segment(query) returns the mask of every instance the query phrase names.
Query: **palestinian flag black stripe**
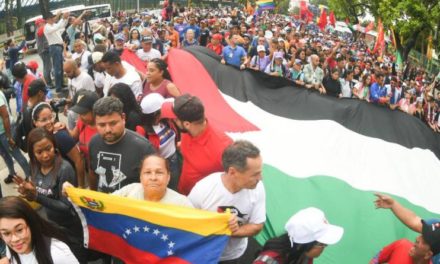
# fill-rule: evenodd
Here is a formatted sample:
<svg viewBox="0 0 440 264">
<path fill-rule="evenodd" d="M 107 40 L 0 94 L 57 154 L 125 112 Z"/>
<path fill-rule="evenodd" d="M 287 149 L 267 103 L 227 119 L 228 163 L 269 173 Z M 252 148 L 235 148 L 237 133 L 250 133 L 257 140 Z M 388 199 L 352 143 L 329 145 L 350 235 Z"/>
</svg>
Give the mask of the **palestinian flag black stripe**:
<svg viewBox="0 0 440 264">
<path fill-rule="evenodd" d="M 438 192 L 440 181 L 439 138 L 417 119 L 402 113 L 354 100 L 339 100 L 294 87 L 287 80 L 270 77 L 260 72 L 242 71 L 219 63 L 219 57 L 202 47 L 185 50 L 171 50 L 168 60 L 173 81 L 181 91 L 197 95 L 205 104 L 207 117 L 213 125 L 226 132 L 234 139 L 248 139 L 260 148 L 264 163 L 263 179 L 267 196 L 267 219 L 264 229 L 256 238 L 260 243 L 283 232 L 285 223 L 292 214 L 303 208 L 311 206 L 321 208 L 326 214 L 330 222 L 345 227 L 344 238 L 337 245 L 328 247 L 316 263 L 334 264 L 338 263 L 367 263 L 383 247 L 393 241 L 405 237 L 413 240 L 416 234 L 405 227 L 388 211 L 374 209 L 374 192 L 383 192 L 391 194 L 403 204 L 424 218 L 440 218 L 440 206 Z"/>
</svg>

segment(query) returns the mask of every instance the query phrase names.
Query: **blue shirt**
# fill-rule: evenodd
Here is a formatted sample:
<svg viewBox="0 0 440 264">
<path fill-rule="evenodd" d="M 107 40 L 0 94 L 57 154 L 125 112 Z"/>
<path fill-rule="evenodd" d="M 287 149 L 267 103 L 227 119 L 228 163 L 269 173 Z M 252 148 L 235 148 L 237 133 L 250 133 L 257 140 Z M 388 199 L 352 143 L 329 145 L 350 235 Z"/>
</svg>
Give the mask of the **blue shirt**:
<svg viewBox="0 0 440 264">
<path fill-rule="evenodd" d="M 11 69 L 12 71 L 12 67 L 18 62 L 19 58 L 19 51 L 25 47 L 26 42 L 24 39 L 20 44 L 19 46 L 13 47 L 9 47 L 8 49 L 9 61 L 9 65 L 6 65 L 6 69 Z"/>
<path fill-rule="evenodd" d="M 387 91 L 386 87 L 382 86 L 382 87 L 377 83 L 373 83 L 370 88 L 370 102 L 377 103 L 379 102 L 380 97 L 386 97 L 387 95 Z"/>
<path fill-rule="evenodd" d="M 242 58 L 247 56 L 246 52 L 242 47 L 238 46 L 237 46 L 234 48 L 228 45 L 223 50 L 222 56 L 226 63 L 232 65 L 239 67 L 240 67 Z"/>
</svg>

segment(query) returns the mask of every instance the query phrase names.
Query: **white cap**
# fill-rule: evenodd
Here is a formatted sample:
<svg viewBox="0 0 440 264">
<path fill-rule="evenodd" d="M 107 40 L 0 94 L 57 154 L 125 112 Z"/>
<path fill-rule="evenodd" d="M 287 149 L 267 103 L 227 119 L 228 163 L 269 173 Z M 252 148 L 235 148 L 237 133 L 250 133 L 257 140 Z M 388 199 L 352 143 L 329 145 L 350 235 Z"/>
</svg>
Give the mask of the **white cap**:
<svg viewBox="0 0 440 264">
<path fill-rule="evenodd" d="M 150 114 L 155 112 L 161 109 L 162 105 L 165 100 L 163 96 L 161 94 L 157 93 L 150 93 L 143 98 L 140 105 L 142 110 L 142 113 L 146 114 Z"/>
<path fill-rule="evenodd" d="M 95 64 L 101 61 L 104 54 L 101 52 L 93 52 L 92 55 L 92 60 L 94 64 Z"/>
<path fill-rule="evenodd" d="M 264 51 L 266 51 L 265 46 L 263 45 L 258 45 L 257 48 L 257 52 Z"/>
<path fill-rule="evenodd" d="M 269 30 L 266 30 L 265 32 L 265 36 L 263 36 L 267 39 L 271 39 L 273 37 L 273 33 Z"/>
<path fill-rule="evenodd" d="M 310 208 L 303 209 L 298 212 L 289 219 L 285 226 L 285 230 L 286 230 L 289 236 L 292 245 L 292 247 L 294 243 L 303 244 L 309 243 L 315 241 L 325 244 L 330 245 L 337 243 L 341 239 L 344 232 L 344 229 L 341 227 L 329 224 L 323 212 L 319 209 L 312 207 L 308 207 Z"/>
</svg>

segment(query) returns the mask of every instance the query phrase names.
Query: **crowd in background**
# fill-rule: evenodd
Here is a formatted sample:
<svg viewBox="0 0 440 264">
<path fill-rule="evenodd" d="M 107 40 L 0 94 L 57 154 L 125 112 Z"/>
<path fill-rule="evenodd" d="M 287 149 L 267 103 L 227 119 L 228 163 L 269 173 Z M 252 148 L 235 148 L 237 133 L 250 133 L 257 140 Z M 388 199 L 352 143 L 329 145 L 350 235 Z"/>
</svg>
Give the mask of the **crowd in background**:
<svg viewBox="0 0 440 264">
<path fill-rule="evenodd" d="M 262 162 L 259 151 L 252 143 L 244 141 L 233 142 L 224 132 L 216 130 L 205 117 L 203 102 L 195 96 L 183 94 L 172 81 L 166 62 L 170 49 L 203 46 L 219 55 L 221 63 L 244 70 L 260 71 L 273 76 L 290 79 L 294 85 L 338 98 L 354 98 L 405 112 L 422 120 L 434 131 L 440 132 L 440 76 L 430 76 L 421 68 L 406 64 L 401 69 L 393 56 L 386 52 L 382 55 L 372 54 L 365 40 L 320 31 L 318 27 L 293 18 L 266 12 L 257 15 L 236 9 L 205 9 L 179 8 L 176 4 L 165 8 L 161 18 L 146 12 L 130 14 L 118 11 L 112 21 L 104 20 L 91 25 L 86 22 L 87 13 L 72 18 L 69 13 L 47 14 L 36 22 L 37 51 L 43 64 L 32 61 L 25 63 L 19 60 L 19 52 L 24 46 L 24 41 L 18 45 L 12 40 L 5 43 L 4 62 L 1 66 L 0 85 L 3 91 L 0 95 L 0 152 L 7 164 L 9 173 L 4 183 L 16 183 L 19 193 L 28 200 L 40 202 L 49 220 L 63 227 L 72 252 L 67 259 L 76 258 L 81 264 L 98 257 L 110 262 L 110 257 L 81 248 L 82 235 L 80 221 L 63 193 L 63 185 L 71 185 L 138 199 L 193 207 L 214 211 L 224 203 L 232 201 L 239 214 L 229 221 L 232 237 L 221 258 L 221 263 L 238 263 L 247 246 L 246 238 L 259 234 L 265 222 L 265 193 L 261 178 Z M 324 216 L 322 212 L 313 210 L 286 227 L 286 234 L 273 245 L 282 246 L 276 259 L 273 255 L 259 256 L 256 263 L 272 258 L 284 263 L 303 263 L 319 256 L 326 245 L 336 243 L 342 236 L 342 228 L 335 231 L 332 239 L 324 239 L 317 235 L 306 234 L 307 239 L 302 241 L 290 231 Z M 440 250 L 436 241 L 424 241 L 429 247 L 421 258 L 429 259 Z M 18 119 L 14 124 L 8 101 L 15 96 Z M 20 178 L 14 170 L 13 159 L 17 160 L 26 175 Z M 9 260 L 25 252 L 9 247 Z M 17 201 L 5 200 L 5 209 L 10 202 L 22 207 Z M 61 112 L 67 117 L 67 122 L 59 122 Z M 25 159 L 20 149 L 28 153 L 30 162 Z M 51 258 L 58 259 L 63 253 L 59 251 Z M 0 226 L 2 238 L 8 237 Z M 424 235 L 422 226 L 415 228 Z M 52 234 L 59 242 L 64 239 Z M 209 204 L 207 198 L 218 203 Z M 169 98 L 175 101 L 170 107 Z M 294 253 L 285 252 L 286 247 Z M 332 228 L 325 225 L 319 228 Z"/>
</svg>

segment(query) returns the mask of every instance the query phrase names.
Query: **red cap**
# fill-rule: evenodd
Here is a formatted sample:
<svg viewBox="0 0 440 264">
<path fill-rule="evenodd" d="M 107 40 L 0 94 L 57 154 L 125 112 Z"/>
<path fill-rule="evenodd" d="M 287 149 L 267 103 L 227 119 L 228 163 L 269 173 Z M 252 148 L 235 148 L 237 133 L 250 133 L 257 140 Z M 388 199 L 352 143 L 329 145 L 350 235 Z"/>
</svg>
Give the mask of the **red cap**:
<svg viewBox="0 0 440 264">
<path fill-rule="evenodd" d="M 38 25 L 42 23 L 45 23 L 45 20 L 43 18 L 39 18 L 35 20 L 35 24 Z"/>
<path fill-rule="evenodd" d="M 35 71 L 37 70 L 39 66 L 37 62 L 34 60 L 32 60 L 28 62 L 26 66 L 30 69 L 34 70 Z"/>
<path fill-rule="evenodd" d="M 215 34 L 211 37 L 214 39 L 216 39 L 221 41 L 223 38 L 224 37 L 220 34 Z"/>
<path fill-rule="evenodd" d="M 174 112 L 173 109 L 174 105 L 174 101 L 166 101 L 162 104 L 161 109 L 161 118 L 163 118 L 176 119 L 177 117 Z"/>
</svg>

